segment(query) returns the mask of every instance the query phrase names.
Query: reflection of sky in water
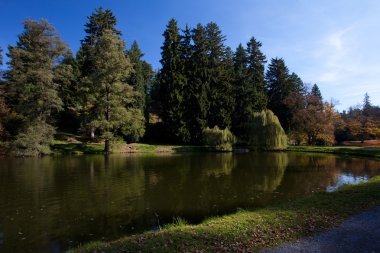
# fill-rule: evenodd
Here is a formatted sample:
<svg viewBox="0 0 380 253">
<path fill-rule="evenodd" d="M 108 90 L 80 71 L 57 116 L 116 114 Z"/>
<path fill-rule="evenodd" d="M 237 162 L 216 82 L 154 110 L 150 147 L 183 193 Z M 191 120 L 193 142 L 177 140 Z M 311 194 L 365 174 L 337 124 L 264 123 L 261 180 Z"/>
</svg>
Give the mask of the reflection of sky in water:
<svg viewBox="0 0 380 253">
<path fill-rule="evenodd" d="M 354 176 L 353 174 L 349 173 L 342 173 L 344 174 L 340 174 L 336 184 L 332 186 L 327 186 L 326 191 L 329 192 L 333 192 L 337 190 L 340 187 L 347 184 L 355 184 L 361 182 L 365 182 L 369 180 L 368 176 Z"/>
</svg>

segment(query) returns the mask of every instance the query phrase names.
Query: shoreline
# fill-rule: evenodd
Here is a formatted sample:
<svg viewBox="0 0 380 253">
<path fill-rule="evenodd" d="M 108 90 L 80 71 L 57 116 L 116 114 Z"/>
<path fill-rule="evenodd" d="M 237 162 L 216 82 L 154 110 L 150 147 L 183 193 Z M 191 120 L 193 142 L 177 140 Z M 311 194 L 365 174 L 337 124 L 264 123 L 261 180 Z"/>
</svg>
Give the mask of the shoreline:
<svg viewBox="0 0 380 253">
<path fill-rule="evenodd" d="M 336 226 L 352 215 L 363 212 L 380 205 L 380 175 L 364 183 L 343 186 L 338 191 L 330 193 L 323 192 L 317 193 L 305 198 L 258 209 L 248 210 L 241 210 L 236 213 L 208 219 L 197 225 L 188 225 L 183 222 L 166 226 L 158 232 L 146 232 L 142 234 L 127 236 L 111 242 L 90 242 L 68 252 L 77 253 L 102 252 L 244 252 L 250 252 L 270 247 L 274 247 L 286 242 L 291 242 Z"/>
<path fill-rule="evenodd" d="M 246 147 L 236 147 L 231 151 L 219 151 L 212 147 L 199 145 L 174 145 L 156 144 L 134 143 L 129 143 L 131 144 L 119 145 L 113 148 L 110 154 L 148 154 L 193 153 L 211 152 L 226 153 L 226 152 L 241 153 L 252 152 Z M 330 154 L 348 156 L 371 158 L 380 159 L 380 147 L 337 146 L 288 146 L 285 150 L 263 151 L 261 152 L 290 152 L 311 153 Z M 60 141 L 56 141 L 52 146 L 51 144 L 52 155 L 62 155 L 66 154 L 73 155 L 100 154 L 104 154 L 104 144 L 100 143 L 87 143 L 77 142 L 69 143 Z M 7 157 L 6 149 L 3 143 L 0 143 L 0 157 Z"/>
<path fill-rule="evenodd" d="M 214 152 L 225 153 L 226 151 L 218 151 L 209 146 L 195 145 L 168 145 L 136 143 L 130 143 L 132 144 L 121 145 L 114 148 L 111 153 L 113 154 L 128 153 L 135 153 L 133 154 L 144 153 L 156 154 L 163 153 L 175 153 L 208 152 Z M 322 146 L 288 146 L 286 150 L 264 151 L 262 152 L 287 152 L 320 153 L 342 155 L 358 156 L 372 158 L 380 158 L 380 147 L 367 147 L 345 146 L 334 146 L 330 147 Z M 52 146 L 53 153 L 66 154 L 103 154 L 103 144 L 94 143 L 90 144 L 80 143 L 67 143 L 63 144 L 57 143 Z M 227 151 L 228 152 L 239 153 L 250 152 L 249 148 L 245 147 L 236 147 L 231 151 Z"/>
</svg>

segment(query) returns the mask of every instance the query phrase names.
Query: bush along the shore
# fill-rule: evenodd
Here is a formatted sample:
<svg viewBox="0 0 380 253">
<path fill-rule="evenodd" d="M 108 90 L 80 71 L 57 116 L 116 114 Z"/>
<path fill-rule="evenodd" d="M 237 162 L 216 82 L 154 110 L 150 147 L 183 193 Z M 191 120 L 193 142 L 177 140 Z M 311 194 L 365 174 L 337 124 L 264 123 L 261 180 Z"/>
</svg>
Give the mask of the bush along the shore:
<svg viewBox="0 0 380 253">
<path fill-rule="evenodd" d="M 249 147 L 254 150 L 283 150 L 287 148 L 287 137 L 283 128 L 282 127 L 278 118 L 271 110 L 265 110 L 253 113 L 252 117 L 252 121 L 250 123 L 250 134 L 248 142 Z"/>
<path fill-rule="evenodd" d="M 203 138 L 204 144 L 210 146 L 217 151 L 232 151 L 232 147 L 235 142 L 236 142 L 236 138 L 235 137 L 228 128 L 224 129 L 219 129 L 219 126 L 214 126 L 216 127 L 212 128 L 207 127 L 207 128 L 203 130 Z"/>
<path fill-rule="evenodd" d="M 44 122 L 38 121 L 34 121 L 25 131 L 18 134 L 13 142 L 12 142 L 10 151 L 11 155 L 16 156 L 41 156 L 51 154 L 50 146 L 53 142 L 53 137 L 55 132 L 54 127 Z"/>
</svg>

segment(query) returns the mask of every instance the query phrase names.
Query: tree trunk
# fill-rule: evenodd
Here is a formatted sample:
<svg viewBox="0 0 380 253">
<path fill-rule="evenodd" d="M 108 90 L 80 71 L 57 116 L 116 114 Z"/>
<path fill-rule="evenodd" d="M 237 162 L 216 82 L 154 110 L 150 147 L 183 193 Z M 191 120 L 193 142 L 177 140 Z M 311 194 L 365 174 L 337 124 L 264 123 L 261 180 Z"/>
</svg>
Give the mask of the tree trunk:
<svg viewBox="0 0 380 253">
<path fill-rule="evenodd" d="M 95 137 L 95 132 L 94 128 L 91 128 L 90 133 L 91 139 L 94 139 Z"/>
<path fill-rule="evenodd" d="M 105 141 L 105 145 L 104 152 L 107 156 L 110 152 L 110 142 L 109 138 L 106 138 Z"/>
</svg>

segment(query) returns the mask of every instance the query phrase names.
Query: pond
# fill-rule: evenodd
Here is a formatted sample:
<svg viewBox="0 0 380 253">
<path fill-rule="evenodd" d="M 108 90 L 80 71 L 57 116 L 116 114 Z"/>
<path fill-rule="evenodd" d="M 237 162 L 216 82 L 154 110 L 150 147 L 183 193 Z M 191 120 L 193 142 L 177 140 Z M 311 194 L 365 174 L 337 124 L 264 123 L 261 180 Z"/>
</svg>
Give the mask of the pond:
<svg viewBox="0 0 380 253">
<path fill-rule="evenodd" d="M 197 223 L 209 217 L 235 212 L 239 209 L 262 207 L 281 201 L 285 201 L 306 196 L 318 191 L 334 191 L 339 185 L 367 180 L 371 177 L 380 174 L 380 160 L 374 160 L 340 157 L 328 155 L 286 153 L 243 153 L 239 154 L 223 153 L 200 153 L 194 154 L 140 155 L 113 155 L 108 158 L 101 156 L 63 156 L 21 159 L 0 158 L 0 252 L 63 252 L 70 248 L 94 240 L 110 240 L 129 234 L 150 230 L 156 230 L 179 217 L 190 223 Z"/>
</svg>

